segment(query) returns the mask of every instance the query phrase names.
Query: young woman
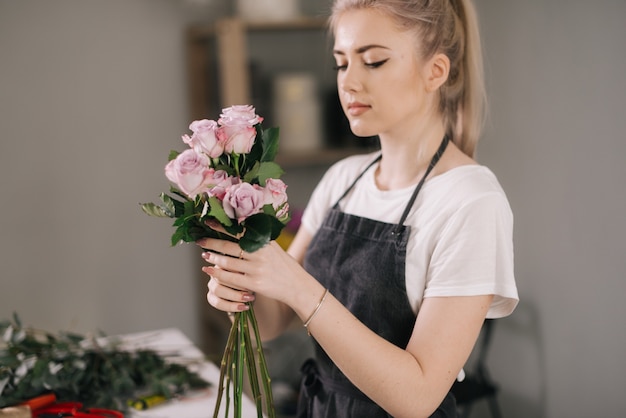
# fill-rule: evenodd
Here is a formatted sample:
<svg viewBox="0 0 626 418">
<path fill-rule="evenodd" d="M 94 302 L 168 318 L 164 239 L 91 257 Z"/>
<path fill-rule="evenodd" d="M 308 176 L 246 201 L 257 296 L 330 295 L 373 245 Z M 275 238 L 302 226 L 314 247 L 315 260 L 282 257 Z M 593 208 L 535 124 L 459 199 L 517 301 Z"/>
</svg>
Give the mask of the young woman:
<svg viewBox="0 0 626 418">
<path fill-rule="evenodd" d="M 456 417 L 455 403 L 450 388 L 469 356 L 485 317 L 497 318 L 510 314 L 518 301 L 513 273 L 512 216 L 507 199 L 492 172 L 472 159 L 482 123 L 483 87 L 480 49 L 475 12 L 468 0 L 335 0 L 331 19 L 339 96 L 353 132 L 359 136 L 379 136 L 382 151 L 369 155 L 353 156 L 333 165 L 318 185 L 306 209 L 301 228 L 287 253 L 274 242 L 254 253 L 242 253 L 236 243 L 210 239 L 200 241 L 209 265 L 202 269 L 211 277 L 207 299 L 214 308 L 229 312 L 241 311 L 253 300 L 263 336 L 268 339 L 278 336 L 297 314 L 315 340 L 317 360 L 305 363 L 299 414 L 304 417 Z"/>
</svg>

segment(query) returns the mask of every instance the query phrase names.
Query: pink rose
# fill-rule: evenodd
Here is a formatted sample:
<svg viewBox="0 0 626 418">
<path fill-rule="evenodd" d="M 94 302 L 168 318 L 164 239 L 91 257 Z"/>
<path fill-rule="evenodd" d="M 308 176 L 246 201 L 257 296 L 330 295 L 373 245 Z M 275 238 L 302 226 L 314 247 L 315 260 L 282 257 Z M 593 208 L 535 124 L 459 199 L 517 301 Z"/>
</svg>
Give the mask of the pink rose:
<svg viewBox="0 0 626 418">
<path fill-rule="evenodd" d="M 240 183 L 232 186 L 227 190 L 223 200 L 223 208 L 227 215 L 232 219 L 236 219 L 240 223 L 250 216 L 260 212 L 264 204 L 264 191 L 257 185 L 252 185 L 248 183 Z"/>
<path fill-rule="evenodd" d="M 188 128 L 193 131 L 193 135 L 191 137 L 188 135 L 183 135 L 183 141 L 198 152 L 206 153 L 210 158 L 216 158 L 222 155 L 224 151 L 224 144 L 218 136 L 218 123 L 212 120 L 203 119 L 201 120 L 193 121 Z"/>
<path fill-rule="evenodd" d="M 264 189 L 265 204 L 271 204 L 275 210 L 281 207 L 287 200 L 287 196 L 286 192 L 287 186 L 282 180 L 270 178 L 266 180 L 266 185 Z"/>
<path fill-rule="evenodd" d="M 256 130 L 254 126 L 262 121 L 262 118 L 255 113 L 255 108 L 250 105 L 237 105 L 223 109 L 221 116 L 218 122 L 221 126 L 218 135 L 220 139 L 224 144 L 224 150 L 228 153 L 246 154 L 250 152 L 256 136 Z"/>
<path fill-rule="evenodd" d="M 237 177 L 229 176 L 227 172 L 223 170 L 216 170 L 212 169 L 208 179 L 208 193 L 210 196 L 214 196 L 221 200 L 223 200 L 227 190 L 232 186 L 241 182 L 241 180 Z"/>
<path fill-rule="evenodd" d="M 222 113 L 218 122 L 221 125 L 229 125 L 233 124 L 253 126 L 261 122 L 264 119 L 255 113 L 255 108 L 251 105 L 235 105 L 228 108 L 222 109 Z"/>
<path fill-rule="evenodd" d="M 165 168 L 165 175 L 170 181 L 177 185 L 180 190 L 192 199 L 202 192 L 206 190 L 206 182 L 210 172 L 209 165 L 210 161 L 204 154 L 198 153 L 192 149 L 188 149 L 179 154 L 176 158 L 168 163 Z"/>
</svg>

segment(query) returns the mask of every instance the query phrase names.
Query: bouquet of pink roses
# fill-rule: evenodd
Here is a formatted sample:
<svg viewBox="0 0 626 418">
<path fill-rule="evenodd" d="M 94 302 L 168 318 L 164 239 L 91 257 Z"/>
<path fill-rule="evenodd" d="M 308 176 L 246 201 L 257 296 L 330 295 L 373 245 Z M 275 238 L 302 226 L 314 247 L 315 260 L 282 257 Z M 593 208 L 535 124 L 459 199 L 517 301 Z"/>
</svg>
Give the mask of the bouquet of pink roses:
<svg viewBox="0 0 626 418">
<path fill-rule="evenodd" d="M 171 239 L 172 246 L 183 242 L 195 242 L 198 238 L 211 237 L 230 239 L 208 227 L 206 221 L 216 220 L 233 236 L 241 236 L 238 242 L 244 251 L 253 252 L 277 237 L 289 219 L 289 206 L 287 201 L 286 186 L 280 178 L 284 171 L 273 161 L 278 148 L 278 127 L 265 130 L 260 126 L 263 119 L 255 113 L 254 107 L 247 105 L 239 105 L 224 109 L 218 121 L 203 119 L 190 123 L 191 136 L 185 134 L 181 138 L 190 148 L 180 153 L 171 150 L 169 161 L 165 168 L 166 177 L 177 186 L 170 189 L 171 195 L 161 193 L 162 204 L 147 203 L 141 205 L 144 212 L 153 216 L 176 218 L 174 225 L 176 229 Z"/>
<path fill-rule="evenodd" d="M 175 231 L 170 239 L 173 246 L 181 242 L 194 242 L 201 238 L 212 237 L 237 241 L 244 252 L 254 252 L 278 236 L 289 219 L 289 206 L 287 201 L 286 186 L 279 178 L 284 171 L 274 161 L 278 148 L 278 127 L 265 130 L 260 126 L 263 119 L 255 113 L 254 106 L 239 105 L 224 109 L 218 121 L 204 119 L 192 122 L 189 127 L 193 135 L 182 135 L 182 139 L 190 148 L 182 152 L 171 151 L 169 161 L 165 168 L 165 175 L 175 185 L 170 188 L 170 194 L 161 193 L 162 204 L 147 203 L 141 204 L 142 210 L 150 216 L 174 218 Z M 230 403 L 231 389 L 235 388 L 233 397 L 235 417 L 241 417 L 241 405 L 244 370 L 247 370 L 253 397 L 257 404 L 258 417 L 263 417 L 263 402 L 259 380 L 260 373 L 268 416 L 274 417 L 274 411 L 269 377 L 254 312 L 251 304 L 249 310 L 236 313 L 222 360 L 218 399 L 214 414 L 216 418 L 226 389 L 226 417 Z M 218 221 L 228 234 L 221 233 L 209 227 L 206 221 Z M 255 338 L 255 349 L 251 340 L 251 333 Z"/>
</svg>

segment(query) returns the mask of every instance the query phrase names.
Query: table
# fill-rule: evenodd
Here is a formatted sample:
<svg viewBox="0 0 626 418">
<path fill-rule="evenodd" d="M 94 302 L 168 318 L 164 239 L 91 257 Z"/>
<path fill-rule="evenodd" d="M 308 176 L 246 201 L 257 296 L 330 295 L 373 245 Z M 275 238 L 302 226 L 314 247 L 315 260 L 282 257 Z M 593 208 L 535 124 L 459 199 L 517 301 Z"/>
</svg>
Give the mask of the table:
<svg viewBox="0 0 626 418">
<path fill-rule="evenodd" d="M 189 369 L 195 371 L 203 378 L 212 384 L 210 388 L 190 395 L 181 399 L 172 400 L 144 411 L 132 411 L 130 418 L 212 418 L 217 398 L 220 369 L 213 363 L 205 360 L 202 352 L 179 329 L 171 328 L 123 335 L 121 339 L 123 347 L 130 349 L 138 349 L 143 348 L 150 349 L 168 356 L 176 355 L 177 361 L 181 361 L 188 365 Z M 242 418 L 257 418 L 256 405 L 244 394 Z M 224 406 L 225 400 L 223 400 L 220 410 L 220 417 L 224 417 Z M 233 409 L 231 404 L 230 410 L 231 414 Z"/>
</svg>

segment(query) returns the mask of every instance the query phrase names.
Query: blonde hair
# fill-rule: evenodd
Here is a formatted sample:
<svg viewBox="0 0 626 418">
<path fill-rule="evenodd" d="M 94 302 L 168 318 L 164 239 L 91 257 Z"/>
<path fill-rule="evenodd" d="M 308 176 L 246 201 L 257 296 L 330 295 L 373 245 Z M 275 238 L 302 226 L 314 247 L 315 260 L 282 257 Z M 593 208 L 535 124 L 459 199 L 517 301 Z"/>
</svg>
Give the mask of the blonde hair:
<svg viewBox="0 0 626 418">
<path fill-rule="evenodd" d="M 470 0 L 335 0 L 329 22 L 331 30 L 335 29 L 339 16 L 347 10 L 370 8 L 383 12 L 395 19 L 401 29 L 414 31 L 419 39 L 422 58 L 427 59 L 438 53 L 443 53 L 450 59 L 450 69 L 448 79 L 440 89 L 439 110 L 444 119 L 446 131 L 455 144 L 466 154 L 473 157 L 484 124 L 486 103 L 482 55 L 477 16 L 473 5 Z"/>
</svg>

